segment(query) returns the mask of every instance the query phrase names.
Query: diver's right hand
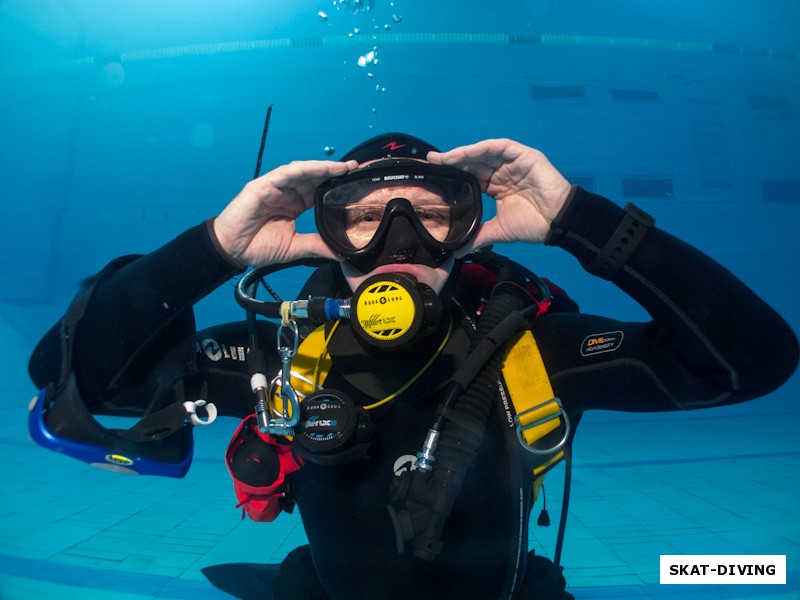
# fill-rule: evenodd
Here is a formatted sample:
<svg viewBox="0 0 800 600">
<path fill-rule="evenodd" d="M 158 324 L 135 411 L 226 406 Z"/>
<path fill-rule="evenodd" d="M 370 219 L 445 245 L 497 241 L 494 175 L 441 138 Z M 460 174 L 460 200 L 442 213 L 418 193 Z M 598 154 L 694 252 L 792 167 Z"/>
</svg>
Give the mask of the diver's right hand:
<svg viewBox="0 0 800 600">
<path fill-rule="evenodd" d="M 319 185 L 330 178 L 344 175 L 358 167 L 357 161 L 340 162 L 330 161 L 293 161 L 247 183 L 241 191 L 227 206 L 214 221 L 214 232 L 222 248 L 236 261 L 243 266 L 259 266 L 288 262 L 296 259 L 317 257 L 339 259 L 328 247 L 318 234 L 299 234 L 296 229 L 295 219 L 313 205 L 314 192 Z"/>
</svg>

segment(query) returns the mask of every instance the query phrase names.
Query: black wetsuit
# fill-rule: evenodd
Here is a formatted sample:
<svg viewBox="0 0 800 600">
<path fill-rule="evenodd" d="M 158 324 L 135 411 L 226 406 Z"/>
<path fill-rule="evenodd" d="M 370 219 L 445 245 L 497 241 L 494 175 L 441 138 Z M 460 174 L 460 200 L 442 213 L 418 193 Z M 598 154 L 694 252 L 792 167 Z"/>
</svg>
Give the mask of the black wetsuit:
<svg viewBox="0 0 800 600">
<path fill-rule="evenodd" d="M 443 381 L 463 356 L 469 336 L 471 306 L 451 307 L 456 330 L 438 362 L 398 399 L 373 414 L 378 439 L 370 459 L 339 466 L 307 465 L 289 477 L 290 492 L 299 507 L 321 582 L 330 598 L 352 600 L 358 598 L 499 598 L 522 583 L 530 503 L 530 473 L 527 454 L 504 435 L 501 410 L 490 414 L 486 436 L 445 527 L 442 553 L 431 563 L 397 551 L 387 508 L 389 488 L 395 475 L 418 450 L 433 419 Z M 611 281 L 640 303 L 654 319 L 648 322 L 625 322 L 568 311 L 554 311 L 536 319 L 531 325 L 555 392 L 571 416 L 586 410 L 661 411 L 720 406 L 759 397 L 775 389 L 791 375 L 798 361 L 797 339 L 783 320 L 738 279 L 696 249 L 654 227 Z M 177 377 L 191 397 L 203 397 L 215 403 L 222 414 L 246 417 L 254 408 L 244 356 L 248 344 L 245 323 L 231 323 L 196 333 L 191 306 L 240 270 L 219 250 L 208 223 L 191 229 L 150 255 L 133 258 L 98 285 L 76 333 L 74 368 L 81 393 L 94 412 L 112 413 L 149 406 L 154 389 L 169 388 Z M 547 243 L 563 247 L 586 266 L 604 247 L 622 219 L 623 211 L 610 201 L 578 189 L 551 228 Z M 353 344 L 331 349 L 335 365 L 325 386 L 346 391 L 357 403 L 368 404 L 392 392 L 417 371 L 423 358 L 381 361 L 357 350 L 346 357 Z M 31 375 L 38 386 L 54 379 L 58 366 L 57 336 L 51 331 L 36 350 L 31 362 Z M 613 339 L 601 352 L 590 350 L 587 340 Z M 281 366 L 276 355 L 269 356 L 271 372 Z M 262 338 L 273 344 L 274 333 Z"/>
</svg>

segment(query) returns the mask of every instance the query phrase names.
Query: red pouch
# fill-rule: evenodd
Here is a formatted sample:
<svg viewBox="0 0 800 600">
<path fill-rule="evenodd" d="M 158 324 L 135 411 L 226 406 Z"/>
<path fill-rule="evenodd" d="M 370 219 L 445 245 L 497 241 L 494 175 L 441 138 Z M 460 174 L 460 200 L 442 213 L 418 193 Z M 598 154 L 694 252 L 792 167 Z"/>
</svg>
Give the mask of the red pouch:
<svg viewBox="0 0 800 600">
<path fill-rule="evenodd" d="M 303 462 L 293 456 L 290 444 L 280 442 L 276 437 L 261 433 L 258 428 L 256 416 L 250 415 L 240 423 L 229 444 L 225 455 L 227 468 L 234 481 L 234 492 L 238 501 L 237 508 L 242 507 L 242 519 L 247 513 L 253 521 L 273 521 L 283 509 L 285 504 L 285 479 L 287 475 L 299 469 Z M 248 469 L 248 481 L 254 474 L 267 476 L 272 482 L 263 481 L 256 485 L 242 481 L 242 466 Z M 270 471 L 275 471 L 277 465 L 277 476 L 269 476 Z M 258 473 L 258 467 L 263 464 L 263 473 Z"/>
</svg>

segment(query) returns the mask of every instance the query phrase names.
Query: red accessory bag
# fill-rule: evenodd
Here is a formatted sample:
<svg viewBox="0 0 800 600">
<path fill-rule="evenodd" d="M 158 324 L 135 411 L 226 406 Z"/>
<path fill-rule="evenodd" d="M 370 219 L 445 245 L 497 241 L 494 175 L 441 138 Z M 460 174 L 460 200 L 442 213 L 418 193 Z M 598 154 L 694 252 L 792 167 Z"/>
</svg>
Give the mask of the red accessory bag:
<svg viewBox="0 0 800 600">
<path fill-rule="evenodd" d="M 237 508 L 242 507 L 242 519 L 247 513 L 253 521 L 273 521 L 288 504 L 285 492 L 285 479 L 287 475 L 299 469 L 303 462 L 293 456 L 291 445 L 273 436 L 259 432 L 256 415 L 250 415 L 240 423 L 226 451 L 226 465 L 234 481 L 234 491 L 238 501 Z"/>
</svg>

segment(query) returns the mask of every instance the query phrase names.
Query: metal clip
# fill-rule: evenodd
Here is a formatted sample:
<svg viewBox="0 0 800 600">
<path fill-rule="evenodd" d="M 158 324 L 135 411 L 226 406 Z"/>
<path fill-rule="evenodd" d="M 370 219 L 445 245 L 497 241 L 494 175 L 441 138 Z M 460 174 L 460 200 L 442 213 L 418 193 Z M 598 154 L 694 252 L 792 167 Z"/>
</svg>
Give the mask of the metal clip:
<svg viewBox="0 0 800 600">
<path fill-rule="evenodd" d="M 299 331 L 295 321 L 289 321 L 288 325 L 292 332 L 293 339 L 290 345 L 284 346 L 282 342 L 283 329 L 288 326 L 282 322 L 277 331 L 277 348 L 281 359 L 280 390 L 278 394 L 282 401 L 282 411 L 281 418 L 277 419 L 278 423 L 272 423 L 283 431 L 296 425 L 299 421 L 299 403 L 297 394 L 291 384 L 291 362 L 297 352 L 299 341 Z"/>
<path fill-rule="evenodd" d="M 562 448 L 566 443 L 569 438 L 571 428 L 569 418 L 563 407 L 559 398 L 553 398 L 521 412 L 514 416 L 514 420 L 517 436 L 522 446 L 531 453 L 543 455 L 553 453 Z M 524 439 L 524 432 L 530 429 L 559 417 L 563 420 L 565 430 L 563 436 L 553 447 L 544 449 L 538 449 Z M 537 411 L 551 403 L 555 403 L 559 407 L 557 411 L 525 425 L 521 425 L 521 418 L 525 415 Z"/>
<path fill-rule="evenodd" d="M 214 422 L 218 414 L 216 406 L 212 403 L 207 403 L 207 401 L 201 399 L 196 401 L 187 401 L 183 403 L 185 409 L 192 424 L 196 426 L 202 426 L 209 425 Z M 208 416 L 206 420 L 203 420 L 197 416 L 197 409 L 202 407 L 205 407 Z"/>
<path fill-rule="evenodd" d="M 275 377 L 270 381 L 267 393 L 268 398 L 272 398 L 276 396 L 280 397 L 280 393 L 282 377 L 282 373 L 280 370 Z M 322 386 L 314 383 L 311 379 L 296 371 L 291 371 L 291 379 L 305 383 L 310 388 L 314 390 L 323 390 Z M 293 388 L 294 393 L 297 397 L 298 401 L 302 402 L 307 395 Z M 271 406 L 271 414 L 278 416 L 281 414 L 274 406 Z"/>
</svg>

